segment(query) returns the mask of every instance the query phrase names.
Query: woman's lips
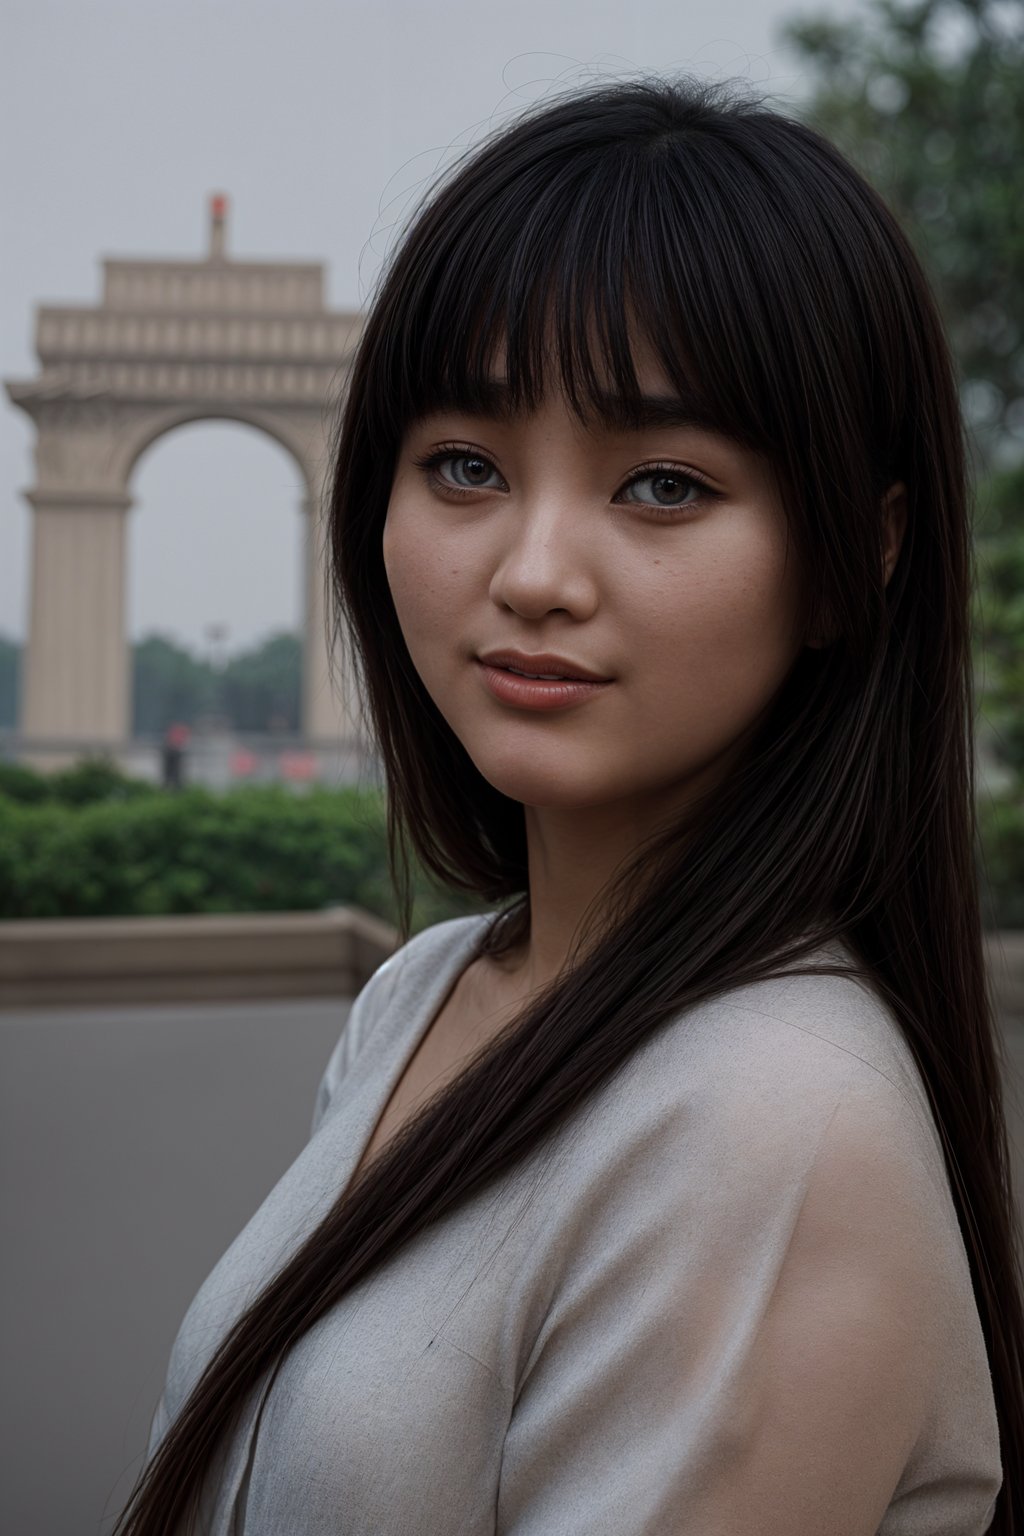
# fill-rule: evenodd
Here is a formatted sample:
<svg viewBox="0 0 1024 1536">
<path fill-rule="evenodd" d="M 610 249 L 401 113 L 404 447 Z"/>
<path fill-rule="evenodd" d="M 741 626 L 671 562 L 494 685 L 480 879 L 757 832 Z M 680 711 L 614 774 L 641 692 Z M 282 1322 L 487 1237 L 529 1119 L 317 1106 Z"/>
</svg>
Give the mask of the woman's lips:
<svg viewBox="0 0 1024 1536">
<path fill-rule="evenodd" d="M 552 710 L 562 708 L 593 696 L 609 686 L 609 682 L 595 682 L 571 679 L 545 680 L 524 677 L 504 668 L 477 661 L 483 680 L 493 696 L 504 703 L 531 710 Z"/>
</svg>

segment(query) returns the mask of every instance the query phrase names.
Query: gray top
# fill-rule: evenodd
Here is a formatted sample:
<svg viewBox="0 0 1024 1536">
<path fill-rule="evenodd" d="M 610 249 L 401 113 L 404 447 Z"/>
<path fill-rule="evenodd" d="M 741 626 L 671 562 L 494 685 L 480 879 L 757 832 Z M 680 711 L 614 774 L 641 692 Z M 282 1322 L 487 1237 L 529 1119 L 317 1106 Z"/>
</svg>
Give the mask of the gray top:
<svg viewBox="0 0 1024 1536">
<path fill-rule="evenodd" d="M 988 1529 L 1001 1476 L 997 1421 L 984 1341 L 937 1133 L 919 1074 L 895 1020 L 873 991 L 850 978 L 786 976 L 732 990 L 673 1019 L 513 1171 L 427 1230 L 341 1300 L 291 1351 L 270 1392 L 257 1391 L 207 1481 L 202 1530 L 214 1536 L 640 1536 L 732 1530 L 726 1510 L 743 1456 L 763 1419 L 770 1439 L 785 1419 L 759 1375 L 772 1299 L 801 1209 L 834 1153 L 836 1126 L 852 1127 L 841 1140 L 877 1160 L 881 1243 L 915 1276 L 914 1361 L 930 1406 L 925 1430 L 904 1457 L 879 1536 L 978 1536 Z M 312 1138 L 200 1288 L 181 1325 L 151 1432 L 150 1455 L 229 1325 L 327 1210 L 353 1173 L 390 1094 L 437 1009 L 477 950 L 489 917 L 474 915 L 441 922 L 413 937 L 376 971 L 355 1000 L 318 1092 Z M 847 1446 L 852 1425 L 841 1423 L 846 1366 L 814 1413 Z M 832 1291 L 813 1297 L 807 1316 L 831 1321 Z M 815 1475 L 805 1480 L 826 1500 L 840 1497 Z M 884 1419 L 884 1398 L 860 1421 Z M 787 1528 L 783 1510 L 759 1528 Z M 829 1450 L 815 1428 L 814 1455 Z"/>
</svg>

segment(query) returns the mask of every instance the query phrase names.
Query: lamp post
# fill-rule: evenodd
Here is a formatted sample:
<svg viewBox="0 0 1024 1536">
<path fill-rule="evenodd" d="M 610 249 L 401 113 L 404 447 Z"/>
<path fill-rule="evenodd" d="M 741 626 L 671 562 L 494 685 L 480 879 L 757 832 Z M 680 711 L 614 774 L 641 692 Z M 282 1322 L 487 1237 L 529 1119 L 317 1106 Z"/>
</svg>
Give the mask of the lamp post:
<svg viewBox="0 0 1024 1536">
<path fill-rule="evenodd" d="M 221 622 L 210 622 L 204 626 L 204 635 L 210 647 L 209 661 L 214 678 L 214 684 L 212 708 L 212 726 L 215 731 L 225 729 L 227 723 L 224 712 L 223 687 L 223 676 L 225 661 L 225 645 L 229 632 L 229 627 Z"/>
</svg>

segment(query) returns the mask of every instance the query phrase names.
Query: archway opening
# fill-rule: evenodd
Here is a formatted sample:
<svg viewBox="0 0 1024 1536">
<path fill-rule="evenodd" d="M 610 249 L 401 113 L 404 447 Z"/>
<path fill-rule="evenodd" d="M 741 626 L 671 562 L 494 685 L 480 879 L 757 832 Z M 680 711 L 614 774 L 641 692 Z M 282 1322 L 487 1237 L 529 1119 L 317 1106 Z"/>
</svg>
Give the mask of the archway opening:
<svg viewBox="0 0 1024 1536">
<path fill-rule="evenodd" d="M 133 471 L 128 535 L 126 617 L 131 660 L 132 735 L 136 737 L 162 736 L 176 723 L 203 734 L 292 734 L 300 731 L 304 639 L 307 519 L 304 509 L 306 490 L 298 465 L 281 445 L 261 430 L 235 421 L 202 419 L 173 428 L 147 447 Z"/>
</svg>

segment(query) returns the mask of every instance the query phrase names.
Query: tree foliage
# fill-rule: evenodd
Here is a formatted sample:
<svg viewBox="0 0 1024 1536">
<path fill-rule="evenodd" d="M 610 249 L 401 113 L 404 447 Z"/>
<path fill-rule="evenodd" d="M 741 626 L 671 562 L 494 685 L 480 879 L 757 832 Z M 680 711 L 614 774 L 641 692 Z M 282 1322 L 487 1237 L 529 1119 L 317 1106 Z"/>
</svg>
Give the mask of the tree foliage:
<svg viewBox="0 0 1024 1536">
<path fill-rule="evenodd" d="M 19 674 L 21 662 L 21 647 L 17 641 L 7 636 L 0 636 L 0 728 L 14 728 L 18 718 Z"/>
<path fill-rule="evenodd" d="M 133 646 L 131 655 L 132 689 L 132 735 L 161 735 L 169 724 L 180 722 L 191 725 L 211 708 L 214 689 L 214 678 L 209 664 L 170 639 L 153 633 Z"/>
<path fill-rule="evenodd" d="M 784 24 L 781 36 L 809 71 L 812 90 L 807 116 L 848 154 L 893 206 L 921 254 L 939 296 L 961 375 L 964 408 L 982 454 L 1018 458 L 1024 449 L 1024 203 L 1021 182 L 1024 148 L 1024 5 L 997 0 L 870 0 L 856 18 L 839 20 L 826 16 L 795 18 Z"/>
<path fill-rule="evenodd" d="M 302 643 L 298 635 L 282 632 L 267 639 L 260 647 L 238 655 L 228 662 L 223 676 L 221 693 L 222 709 L 237 731 L 261 732 L 274 729 L 296 733 L 300 730 L 301 703 Z"/>
<path fill-rule="evenodd" d="M 209 661 L 168 637 L 153 633 L 131 647 L 131 734 L 162 737 L 169 725 L 180 722 L 195 728 L 204 717 L 217 716 L 233 731 L 260 734 L 265 732 L 300 733 L 303 649 L 301 636 L 284 631 L 270 636 L 257 646 L 229 658 L 220 672 Z M 0 635 L 0 729 L 17 729 L 19 679 L 24 647 L 18 640 Z"/>
<path fill-rule="evenodd" d="M 133 734 L 161 736 L 170 724 L 179 722 L 195 727 L 202 717 L 215 714 L 235 731 L 259 733 L 274 730 L 297 733 L 301 725 L 302 638 L 285 632 L 272 635 L 257 647 L 229 658 L 221 672 L 173 640 L 154 634 L 133 646 Z"/>
<path fill-rule="evenodd" d="M 992 746 L 999 760 L 1024 783 L 1024 525 L 1020 514 L 1024 504 L 1024 464 L 991 476 L 979 495 L 977 554 L 978 579 L 974 597 L 974 670 L 983 714 L 991 733 Z"/>
<path fill-rule="evenodd" d="M 844 150 L 888 200 L 916 247 L 937 293 L 958 368 L 962 398 L 975 449 L 975 585 L 972 595 L 972 636 L 979 752 L 1004 781 L 995 793 L 979 777 L 979 872 L 987 923 L 1000 928 L 1024 926 L 1024 186 L 1024 5 L 993 0 L 869 0 L 855 19 L 805 16 L 785 23 L 782 36 L 807 68 L 811 90 L 804 115 Z"/>
</svg>

